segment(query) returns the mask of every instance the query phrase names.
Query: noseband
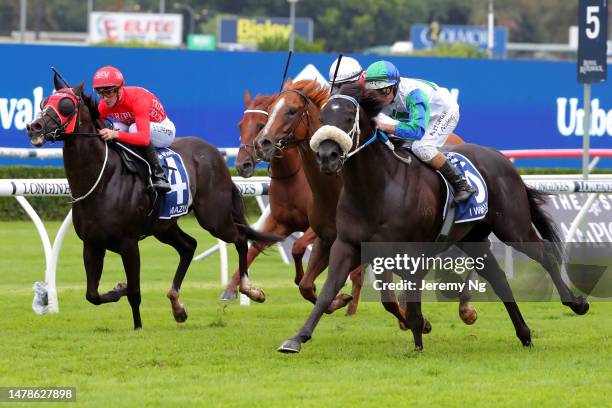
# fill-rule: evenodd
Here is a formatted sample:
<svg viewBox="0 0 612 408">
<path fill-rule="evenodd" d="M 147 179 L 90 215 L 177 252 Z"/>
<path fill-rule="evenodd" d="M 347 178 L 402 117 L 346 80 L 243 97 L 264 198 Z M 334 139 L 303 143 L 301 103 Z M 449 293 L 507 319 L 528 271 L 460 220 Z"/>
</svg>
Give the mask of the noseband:
<svg viewBox="0 0 612 408">
<path fill-rule="evenodd" d="M 255 153 L 255 146 L 252 144 L 248 144 L 241 143 L 240 142 L 239 149 L 243 149 L 248 155 L 251 160 L 255 163 L 258 163 L 262 160 L 258 158 Z M 257 113 L 265 115 L 266 117 L 270 117 L 267 111 L 258 109 L 246 109 L 243 113 L 244 116 L 248 113 Z"/>
</svg>

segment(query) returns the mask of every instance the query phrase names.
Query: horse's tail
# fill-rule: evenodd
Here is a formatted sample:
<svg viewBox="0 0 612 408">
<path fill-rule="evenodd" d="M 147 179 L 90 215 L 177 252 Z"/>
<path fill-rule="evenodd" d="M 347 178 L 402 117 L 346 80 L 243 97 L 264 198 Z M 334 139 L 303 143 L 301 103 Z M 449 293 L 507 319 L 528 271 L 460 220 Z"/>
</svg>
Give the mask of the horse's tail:
<svg viewBox="0 0 612 408">
<path fill-rule="evenodd" d="M 250 227 L 246 218 L 246 211 L 244 205 L 242 196 L 236 185 L 232 183 L 232 215 L 235 224 L 241 234 L 245 236 L 249 240 L 267 243 L 273 243 L 282 241 L 284 237 L 277 235 L 257 231 Z"/>
<path fill-rule="evenodd" d="M 551 250 L 555 260 L 559 263 L 562 263 L 563 252 L 563 248 L 558 227 L 550 215 L 542 208 L 545 203 L 547 194 L 532 188 L 525 186 L 528 198 L 530 209 L 532 223 L 534 224 L 541 237 L 553 244 Z"/>
</svg>

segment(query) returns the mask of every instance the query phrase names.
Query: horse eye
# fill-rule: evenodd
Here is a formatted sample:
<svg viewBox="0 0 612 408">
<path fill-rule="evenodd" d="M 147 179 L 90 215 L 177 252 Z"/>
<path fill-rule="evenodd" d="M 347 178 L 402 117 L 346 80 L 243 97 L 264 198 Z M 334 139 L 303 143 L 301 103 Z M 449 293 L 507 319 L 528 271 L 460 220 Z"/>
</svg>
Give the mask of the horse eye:
<svg viewBox="0 0 612 408">
<path fill-rule="evenodd" d="M 66 116 L 70 115 L 74 112 L 75 106 L 74 102 L 71 98 L 65 97 L 59 101 L 58 106 L 58 110 L 61 115 Z"/>
</svg>

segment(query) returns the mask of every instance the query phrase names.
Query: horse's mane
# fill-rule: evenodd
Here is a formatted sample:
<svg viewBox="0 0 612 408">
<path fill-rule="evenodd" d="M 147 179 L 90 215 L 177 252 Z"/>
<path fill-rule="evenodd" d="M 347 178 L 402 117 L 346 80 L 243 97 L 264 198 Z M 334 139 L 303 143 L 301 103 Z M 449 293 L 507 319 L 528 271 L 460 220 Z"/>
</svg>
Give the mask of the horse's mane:
<svg viewBox="0 0 612 408">
<path fill-rule="evenodd" d="M 267 108 L 273 101 L 275 97 L 274 95 L 265 95 L 257 94 L 251 102 L 250 105 L 251 107 L 264 106 Z"/>
<path fill-rule="evenodd" d="M 291 89 L 300 91 L 304 93 L 320 110 L 328 100 L 329 88 L 320 84 L 317 80 L 301 80 L 291 84 L 287 89 Z"/>
<path fill-rule="evenodd" d="M 97 104 L 94 97 L 92 96 L 86 95 L 83 91 L 81 95 L 81 96 L 85 105 L 88 109 L 90 113 L 90 116 L 95 126 L 97 119 L 101 118 L 100 117 L 100 113 L 99 113 Z"/>
<path fill-rule="evenodd" d="M 358 83 L 350 83 L 341 86 L 338 93 L 339 94 L 350 96 L 356 99 L 360 105 L 364 110 L 369 118 L 375 117 L 385 107 L 384 97 L 380 96 L 376 91 L 367 89 Z"/>
</svg>

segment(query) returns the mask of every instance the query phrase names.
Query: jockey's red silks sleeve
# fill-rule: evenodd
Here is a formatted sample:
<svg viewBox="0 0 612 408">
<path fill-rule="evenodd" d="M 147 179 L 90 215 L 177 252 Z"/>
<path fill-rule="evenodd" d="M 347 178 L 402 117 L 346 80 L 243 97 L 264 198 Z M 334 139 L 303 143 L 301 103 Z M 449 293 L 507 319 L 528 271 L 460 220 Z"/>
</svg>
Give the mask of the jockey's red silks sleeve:
<svg viewBox="0 0 612 408">
<path fill-rule="evenodd" d="M 118 140 L 125 143 L 141 146 L 147 146 L 150 142 L 150 123 L 154 122 L 158 123 L 162 121 L 166 118 L 166 114 L 162 105 L 157 97 L 146 89 L 138 87 L 122 87 L 122 94 L 116 104 L 111 108 L 107 107 L 103 100 L 99 103 L 98 108 L 101 116 L 116 122 L 121 122 L 129 126 L 135 123 L 137 131 L 133 133 L 120 131 Z"/>
</svg>

